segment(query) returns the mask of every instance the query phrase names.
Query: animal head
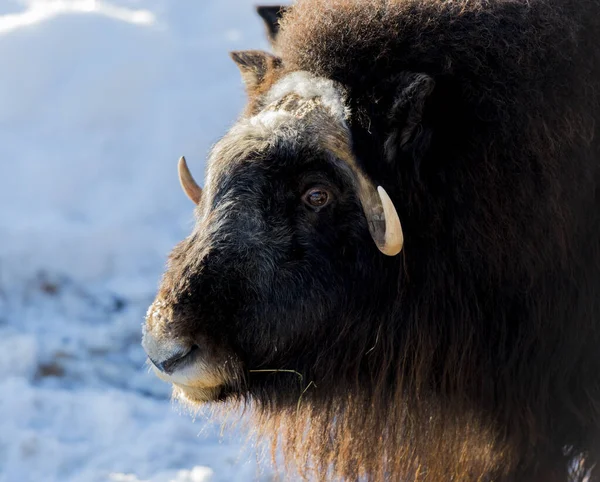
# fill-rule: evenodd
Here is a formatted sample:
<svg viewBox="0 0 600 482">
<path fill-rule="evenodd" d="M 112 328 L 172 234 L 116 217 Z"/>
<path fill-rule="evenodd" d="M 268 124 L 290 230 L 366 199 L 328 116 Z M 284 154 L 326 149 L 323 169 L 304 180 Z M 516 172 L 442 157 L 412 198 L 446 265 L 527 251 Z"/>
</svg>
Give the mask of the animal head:
<svg viewBox="0 0 600 482">
<path fill-rule="evenodd" d="M 181 185 L 196 207 L 197 223 L 192 233 L 173 250 L 157 297 L 148 312 L 143 343 L 158 377 L 173 383 L 177 393 L 187 400 L 198 402 L 261 392 L 275 377 L 265 376 L 272 371 L 285 371 L 318 379 L 331 374 L 331 366 L 321 363 L 328 350 L 343 346 L 366 351 L 375 341 L 377 326 L 372 320 L 388 315 L 397 294 L 404 238 L 398 211 L 388 193 L 397 194 L 395 183 L 377 183 L 365 172 L 355 154 L 350 127 L 352 116 L 345 86 L 305 71 L 287 71 L 279 58 L 262 51 L 232 52 L 232 57 L 240 69 L 250 100 L 243 116 L 210 152 L 204 190 L 194 180 L 183 157 L 179 165 Z M 412 98 L 410 94 L 422 79 L 413 79 L 405 89 L 405 98 Z M 411 136 L 412 127 L 403 130 L 404 142 Z"/>
</svg>

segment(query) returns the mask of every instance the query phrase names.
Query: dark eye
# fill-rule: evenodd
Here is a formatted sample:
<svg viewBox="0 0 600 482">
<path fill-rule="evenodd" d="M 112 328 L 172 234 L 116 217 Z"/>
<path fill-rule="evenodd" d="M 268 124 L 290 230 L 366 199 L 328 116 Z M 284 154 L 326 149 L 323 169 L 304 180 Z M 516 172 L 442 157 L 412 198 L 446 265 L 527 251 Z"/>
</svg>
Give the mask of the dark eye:
<svg viewBox="0 0 600 482">
<path fill-rule="evenodd" d="M 312 208 L 321 208 L 328 204 L 331 200 L 331 196 L 329 192 L 325 189 L 321 187 L 310 188 L 303 196 L 302 199 L 305 204 Z"/>
</svg>

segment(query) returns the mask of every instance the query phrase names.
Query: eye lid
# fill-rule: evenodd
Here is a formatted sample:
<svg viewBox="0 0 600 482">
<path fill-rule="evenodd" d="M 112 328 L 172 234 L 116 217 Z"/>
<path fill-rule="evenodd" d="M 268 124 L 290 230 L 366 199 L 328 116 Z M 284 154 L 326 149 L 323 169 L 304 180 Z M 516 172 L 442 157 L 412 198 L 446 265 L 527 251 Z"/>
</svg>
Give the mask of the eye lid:
<svg viewBox="0 0 600 482">
<path fill-rule="evenodd" d="M 337 179 L 331 179 L 331 177 L 321 172 L 310 172 L 303 175 L 298 183 L 298 190 L 301 195 L 313 187 L 320 187 L 332 193 L 335 197 L 339 197 L 341 193 L 341 189 L 337 184 Z"/>
</svg>

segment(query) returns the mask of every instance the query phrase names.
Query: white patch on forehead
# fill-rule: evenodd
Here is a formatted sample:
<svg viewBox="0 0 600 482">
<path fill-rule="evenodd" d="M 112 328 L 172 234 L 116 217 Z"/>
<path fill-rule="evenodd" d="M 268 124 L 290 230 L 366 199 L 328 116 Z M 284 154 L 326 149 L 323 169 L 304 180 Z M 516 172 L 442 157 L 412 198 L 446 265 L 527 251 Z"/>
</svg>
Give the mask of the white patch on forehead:
<svg viewBox="0 0 600 482">
<path fill-rule="evenodd" d="M 276 102 L 289 94 L 295 94 L 303 98 L 308 99 L 319 97 L 322 103 L 330 112 L 333 117 L 341 123 L 345 125 L 350 116 L 350 110 L 345 104 L 345 97 L 342 88 L 332 80 L 325 78 L 316 76 L 306 71 L 297 71 L 287 75 L 275 83 L 271 89 L 266 93 L 266 105 Z"/>
<path fill-rule="evenodd" d="M 292 119 L 294 117 L 290 112 L 281 110 L 269 110 L 265 111 L 262 111 L 249 119 L 250 124 L 254 126 L 260 126 L 265 127 L 271 130 L 274 130 L 284 123 Z"/>
</svg>

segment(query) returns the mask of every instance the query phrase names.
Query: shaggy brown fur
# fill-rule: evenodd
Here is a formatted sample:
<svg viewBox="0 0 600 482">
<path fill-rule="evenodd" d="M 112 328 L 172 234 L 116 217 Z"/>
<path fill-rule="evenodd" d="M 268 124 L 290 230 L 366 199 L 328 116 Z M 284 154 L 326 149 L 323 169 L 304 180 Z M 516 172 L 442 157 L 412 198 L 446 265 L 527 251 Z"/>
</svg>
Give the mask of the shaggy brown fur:
<svg viewBox="0 0 600 482">
<path fill-rule="evenodd" d="M 430 130 L 437 130 L 436 149 L 416 166 L 399 166 L 402 218 L 407 240 L 397 316 L 404 332 L 400 341 L 394 324 L 381 325 L 370 365 L 376 368 L 370 393 L 348 391 L 348 396 L 332 396 L 330 401 L 277 413 L 264 411 L 260 424 L 303 467 L 311 461 L 322 474 L 330 464 L 350 481 L 362 474 L 370 480 L 478 480 L 567 481 L 567 460 L 581 453 L 590 469 L 600 457 L 599 217 L 588 212 L 599 208 L 598 96 L 599 80 L 600 4 L 596 1 L 404 1 L 303 0 L 284 17 L 277 43 L 286 70 L 306 70 L 343 83 L 354 100 L 356 131 L 368 131 L 387 105 L 389 85 L 398 71 L 425 72 L 435 79 L 437 92 L 429 107 Z M 376 178 L 386 171 L 370 163 L 378 141 L 355 145 L 366 171 Z M 359 367 L 359 363 L 338 353 L 329 355 Z M 579 475 L 572 471 L 573 480 L 580 480 L 587 471 L 579 466 Z M 320 363 L 337 365 L 324 358 Z"/>
<path fill-rule="evenodd" d="M 302 126 L 283 140 L 272 140 L 246 119 L 246 130 L 234 129 L 213 153 L 196 232 L 175 249 L 159 295 L 170 307 L 163 335 L 189 339 L 201 347 L 208 339 L 229 354 L 234 373 L 219 389 L 222 400 L 252 401 L 259 429 L 283 449 L 289 463 L 318 477 L 376 481 L 581 482 L 600 457 L 600 0 L 302 0 L 284 14 L 276 42 L 278 58 L 256 53 L 234 54 L 249 87 L 250 103 L 244 118 L 260 113 L 276 80 L 301 69 L 339 83 L 351 113 L 348 123 L 353 157 L 369 178 L 389 191 L 403 224 L 405 243 L 401 256 L 389 259 L 375 249 L 353 188 L 309 140 L 320 137 L 319 125 Z M 318 213 L 308 211 L 299 202 L 307 172 L 330 184 L 336 203 Z"/>
</svg>

